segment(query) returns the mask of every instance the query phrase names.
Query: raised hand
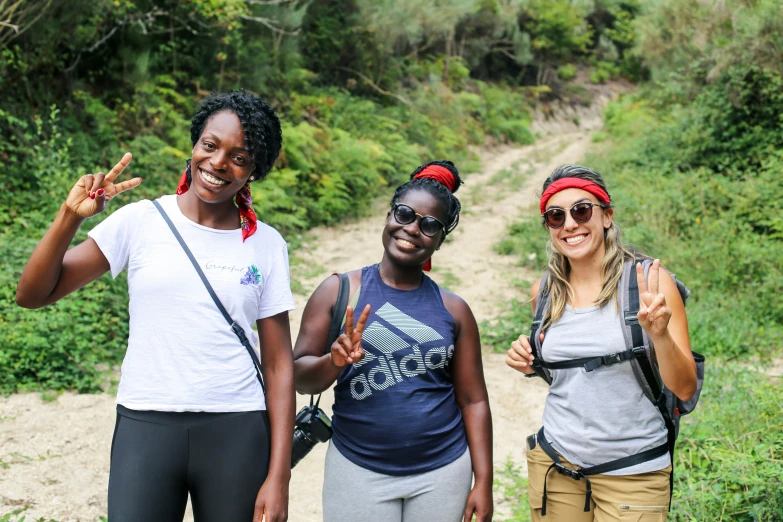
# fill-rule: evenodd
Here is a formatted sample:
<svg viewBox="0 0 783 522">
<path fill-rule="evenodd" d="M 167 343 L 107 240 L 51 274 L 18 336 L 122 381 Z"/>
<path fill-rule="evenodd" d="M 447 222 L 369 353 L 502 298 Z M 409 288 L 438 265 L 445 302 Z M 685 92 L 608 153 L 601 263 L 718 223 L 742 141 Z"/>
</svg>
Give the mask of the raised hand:
<svg viewBox="0 0 783 522">
<path fill-rule="evenodd" d="M 649 286 L 644 277 L 643 268 L 640 263 L 636 265 L 636 273 L 639 292 L 639 310 L 637 317 L 639 323 L 651 338 L 658 338 L 666 332 L 673 311 L 667 306 L 664 294 L 659 292 L 660 261 L 655 259 L 648 272 Z"/>
<path fill-rule="evenodd" d="M 346 315 L 345 332 L 338 337 L 332 345 L 330 355 L 332 364 L 340 368 L 353 364 L 359 361 L 363 358 L 365 353 L 362 347 L 362 335 L 364 330 L 372 307 L 367 303 L 358 321 L 354 327 L 354 311 L 352 307 L 348 306 L 346 310 Z"/>
<path fill-rule="evenodd" d="M 81 218 L 88 218 L 98 214 L 104 210 L 107 202 L 123 192 L 136 187 L 142 182 L 142 178 L 134 178 L 117 184 L 113 182 L 131 162 L 132 157 L 131 153 L 126 153 L 120 161 L 111 170 L 108 174 L 100 173 L 82 176 L 70 191 L 65 203 L 67 209 Z"/>
<path fill-rule="evenodd" d="M 532 363 L 535 358 L 532 353 L 532 348 L 529 342 L 529 338 L 524 335 L 520 335 L 518 340 L 512 342 L 511 347 L 507 353 L 506 364 L 516 370 L 529 375 L 535 373 L 532 367 Z M 544 333 L 539 333 L 539 340 L 543 343 L 544 337 Z"/>
</svg>

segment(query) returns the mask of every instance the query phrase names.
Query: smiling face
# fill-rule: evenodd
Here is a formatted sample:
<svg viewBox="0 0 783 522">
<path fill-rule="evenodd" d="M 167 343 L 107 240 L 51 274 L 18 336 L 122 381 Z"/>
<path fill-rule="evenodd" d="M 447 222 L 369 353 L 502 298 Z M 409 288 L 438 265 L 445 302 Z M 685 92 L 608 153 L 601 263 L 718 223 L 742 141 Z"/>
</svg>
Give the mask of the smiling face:
<svg viewBox="0 0 783 522">
<path fill-rule="evenodd" d="M 399 265 L 408 266 L 421 265 L 432 256 L 434 252 L 441 244 L 445 237 L 442 230 L 432 237 L 425 236 L 420 230 L 420 217 L 406 225 L 402 225 L 397 222 L 390 211 L 386 219 L 386 225 L 383 230 L 382 239 L 385 251 L 385 255 Z M 431 216 L 439 220 L 443 223 L 447 223 L 447 216 L 442 204 L 434 197 L 424 190 L 413 190 L 408 192 L 396 202 L 412 207 L 415 212 L 423 216 Z"/>
<path fill-rule="evenodd" d="M 244 132 L 238 116 L 233 111 L 226 110 L 215 113 L 210 117 L 193 149 L 191 165 L 192 180 L 191 185 L 195 190 L 199 198 L 206 202 L 219 203 L 232 199 L 247 182 L 253 171 L 253 162 L 246 146 Z"/>
<path fill-rule="evenodd" d="M 554 247 L 572 262 L 595 260 L 601 261 L 605 253 L 604 230 L 611 226 L 613 213 L 613 208 L 604 209 L 600 207 L 598 199 L 591 194 L 581 189 L 569 188 L 556 193 L 548 201 L 546 205 L 546 211 L 553 207 L 558 207 L 566 211 L 566 222 L 561 228 L 548 228 Z M 579 223 L 574 220 L 570 213 L 571 206 L 581 202 L 587 202 L 594 203 L 591 219 L 584 223 Z"/>
</svg>

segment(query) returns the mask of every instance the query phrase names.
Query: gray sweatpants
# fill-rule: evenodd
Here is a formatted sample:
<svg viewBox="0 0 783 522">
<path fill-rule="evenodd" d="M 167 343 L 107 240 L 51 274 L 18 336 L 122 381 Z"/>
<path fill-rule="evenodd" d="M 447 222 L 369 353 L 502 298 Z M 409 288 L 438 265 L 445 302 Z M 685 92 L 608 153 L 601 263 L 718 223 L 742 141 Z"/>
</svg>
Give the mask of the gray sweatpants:
<svg viewBox="0 0 783 522">
<path fill-rule="evenodd" d="M 325 474 L 322 499 L 324 522 L 457 522 L 462 520 L 466 502 L 472 483 L 472 465 L 468 449 L 455 461 L 433 471 L 409 476 L 389 476 L 365 469 L 351 462 L 330 443 L 326 457 Z"/>
</svg>

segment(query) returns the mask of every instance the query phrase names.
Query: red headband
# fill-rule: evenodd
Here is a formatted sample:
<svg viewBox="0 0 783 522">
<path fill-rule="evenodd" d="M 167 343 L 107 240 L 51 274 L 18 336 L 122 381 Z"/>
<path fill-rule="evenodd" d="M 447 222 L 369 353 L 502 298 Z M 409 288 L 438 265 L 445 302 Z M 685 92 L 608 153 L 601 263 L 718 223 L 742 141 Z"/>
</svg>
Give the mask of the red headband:
<svg viewBox="0 0 783 522">
<path fill-rule="evenodd" d="M 433 179 L 444 185 L 452 192 L 454 192 L 456 185 L 456 179 L 453 173 L 447 168 L 437 165 L 430 165 L 414 176 L 414 179 L 426 178 Z"/>
<path fill-rule="evenodd" d="M 554 194 L 562 190 L 570 188 L 577 188 L 588 192 L 597 197 L 603 203 L 609 204 L 611 202 L 608 193 L 595 183 L 584 179 L 570 177 L 566 177 L 558 180 L 549 185 L 542 195 L 540 201 L 540 211 L 543 215 L 546 209 L 546 203 Z"/>
</svg>

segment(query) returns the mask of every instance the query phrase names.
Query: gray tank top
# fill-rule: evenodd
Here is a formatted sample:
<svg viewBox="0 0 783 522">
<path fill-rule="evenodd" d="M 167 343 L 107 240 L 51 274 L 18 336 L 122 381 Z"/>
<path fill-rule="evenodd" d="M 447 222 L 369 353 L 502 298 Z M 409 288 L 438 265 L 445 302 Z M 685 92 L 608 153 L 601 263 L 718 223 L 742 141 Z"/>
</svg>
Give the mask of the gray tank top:
<svg viewBox="0 0 783 522">
<path fill-rule="evenodd" d="M 588 372 L 581 368 L 552 370 L 553 381 L 550 386 L 543 415 L 543 423 L 548 440 L 556 450 L 572 463 L 582 467 L 594 466 L 644 451 L 661 445 L 667 441 L 667 431 L 661 415 L 655 406 L 644 396 L 629 363 L 620 363 Z M 575 308 L 567 307 L 561 318 L 546 331 L 541 353 L 543 360 L 553 362 L 620 352 L 626 349 L 620 317 L 613 302 L 603 307 Z M 659 458 L 633 466 L 606 473 L 608 475 L 629 475 L 661 470 L 670 465 L 670 457 L 668 452 Z"/>
</svg>

